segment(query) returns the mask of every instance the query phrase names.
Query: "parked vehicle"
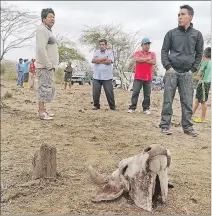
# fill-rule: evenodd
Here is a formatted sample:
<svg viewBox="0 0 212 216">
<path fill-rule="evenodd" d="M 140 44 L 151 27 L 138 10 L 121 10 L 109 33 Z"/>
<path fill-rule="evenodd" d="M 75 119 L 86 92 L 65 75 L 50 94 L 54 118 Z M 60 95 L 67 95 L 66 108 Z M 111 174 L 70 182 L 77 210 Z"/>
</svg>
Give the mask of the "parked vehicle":
<svg viewBox="0 0 212 216">
<path fill-rule="evenodd" d="M 154 76 L 152 82 L 152 90 L 155 91 L 153 90 L 158 91 L 159 91 L 164 89 L 164 85 L 163 78 L 162 77 L 158 77 Z"/>
<path fill-rule="evenodd" d="M 79 83 L 79 85 L 83 85 L 87 83 L 90 85 L 91 85 L 92 81 L 92 77 L 89 75 L 88 74 L 86 71 L 75 71 L 72 76 L 71 84 L 72 82 L 72 84 L 77 83 Z"/>
<path fill-rule="evenodd" d="M 120 87 L 121 85 L 121 81 L 120 77 L 113 77 L 113 79 L 112 83 L 114 88 Z"/>
<path fill-rule="evenodd" d="M 130 87 L 132 82 L 133 84 L 134 77 L 134 73 L 128 72 L 124 72 L 123 77 L 123 86 L 122 86 L 124 89 L 128 89 L 129 87 L 129 85 Z M 121 78 L 119 77 L 113 77 L 113 84 L 114 88 L 119 88 L 121 87 L 122 83 Z"/>
</svg>

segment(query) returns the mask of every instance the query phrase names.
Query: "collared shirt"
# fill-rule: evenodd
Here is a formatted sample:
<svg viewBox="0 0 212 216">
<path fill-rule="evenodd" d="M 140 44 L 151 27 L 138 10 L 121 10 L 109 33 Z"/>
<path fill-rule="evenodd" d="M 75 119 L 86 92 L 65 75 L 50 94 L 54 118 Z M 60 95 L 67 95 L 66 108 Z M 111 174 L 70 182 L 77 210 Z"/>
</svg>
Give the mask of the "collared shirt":
<svg viewBox="0 0 212 216">
<path fill-rule="evenodd" d="M 30 64 L 30 71 L 31 73 L 35 73 L 35 63 L 32 61 Z"/>
<path fill-rule="evenodd" d="M 134 79 L 148 81 L 152 81 L 153 73 L 152 75 L 153 69 L 153 65 L 146 63 L 140 63 L 136 62 L 135 71 L 135 75 Z M 154 52 L 149 52 L 137 51 L 136 53 L 135 51 L 134 57 L 137 57 L 146 58 L 150 56 L 151 56 L 153 60 L 154 58 L 155 60 L 156 56 Z"/>
<path fill-rule="evenodd" d="M 112 63 L 108 65 L 104 64 L 98 64 L 94 63 L 94 71 L 93 78 L 99 80 L 108 80 L 113 79 L 113 67 L 114 57 L 112 51 L 106 50 L 103 53 L 101 50 L 97 50 L 94 54 L 93 58 L 107 58 L 107 59 L 112 61 Z"/>
<path fill-rule="evenodd" d="M 17 72 L 24 72 L 24 64 L 22 63 L 23 64 L 19 63 L 17 65 Z"/>
</svg>

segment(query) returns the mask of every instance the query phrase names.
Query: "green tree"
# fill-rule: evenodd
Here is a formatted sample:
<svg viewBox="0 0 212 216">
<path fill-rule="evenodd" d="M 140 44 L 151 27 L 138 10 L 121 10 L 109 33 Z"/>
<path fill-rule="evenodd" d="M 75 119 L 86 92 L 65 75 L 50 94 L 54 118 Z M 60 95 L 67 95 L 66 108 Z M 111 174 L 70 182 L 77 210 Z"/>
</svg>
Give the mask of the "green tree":
<svg viewBox="0 0 212 216">
<path fill-rule="evenodd" d="M 82 61 L 86 61 L 84 57 L 78 53 L 78 51 L 73 48 L 71 48 L 64 46 L 59 46 L 58 51 L 59 49 L 59 63 L 63 62 L 67 62 L 71 60 L 72 61 L 77 60 Z"/>
<path fill-rule="evenodd" d="M 81 54 L 76 45 L 73 41 L 66 36 L 64 35 L 57 34 L 56 37 L 58 45 L 59 57 L 59 63 L 63 63 L 62 62 L 66 63 L 70 61 L 74 62 L 75 61 L 79 61 L 86 62 L 86 61 L 85 57 Z"/>
</svg>

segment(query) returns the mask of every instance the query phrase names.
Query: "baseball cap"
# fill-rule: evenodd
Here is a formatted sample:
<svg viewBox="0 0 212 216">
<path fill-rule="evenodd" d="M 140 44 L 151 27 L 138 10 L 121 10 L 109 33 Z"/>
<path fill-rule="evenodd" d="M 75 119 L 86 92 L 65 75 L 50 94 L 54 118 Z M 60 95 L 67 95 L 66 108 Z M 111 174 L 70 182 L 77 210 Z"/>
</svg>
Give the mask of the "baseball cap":
<svg viewBox="0 0 212 216">
<path fill-rule="evenodd" d="M 143 38 L 141 42 L 141 44 L 151 43 L 150 39 L 148 38 Z"/>
</svg>

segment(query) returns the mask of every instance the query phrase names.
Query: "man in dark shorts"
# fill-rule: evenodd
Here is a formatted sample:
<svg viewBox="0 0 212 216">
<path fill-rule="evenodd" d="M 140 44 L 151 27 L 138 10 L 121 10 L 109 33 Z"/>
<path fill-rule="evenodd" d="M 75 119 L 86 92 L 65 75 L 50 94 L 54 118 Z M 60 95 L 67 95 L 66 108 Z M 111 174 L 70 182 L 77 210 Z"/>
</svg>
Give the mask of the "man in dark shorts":
<svg viewBox="0 0 212 216">
<path fill-rule="evenodd" d="M 71 67 L 71 62 L 69 62 L 67 66 L 64 70 L 65 73 L 64 78 L 64 89 L 66 89 L 68 83 L 69 86 L 69 89 L 71 89 L 71 81 L 73 70 L 72 65 Z"/>
<path fill-rule="evenodd" d="M 198 118 L 194 116 L 192 116 L 192 120 L 197 123 L 202 123 L 205 121 L 207 106 L 206 102 L 207 102 L 211 84 L 211 47 L 209 47 L 204 50 L 204 57 L 201 63 L 201 65 L 198 74 L 197 74 L 199 82 L 198 85 L 196 93 L 195 100 L 193 106 L 193 115 L 194 115 L 199 105 L 200 102 L 201 104 L 202 111 L 201 118 Z"/>
</svg>

